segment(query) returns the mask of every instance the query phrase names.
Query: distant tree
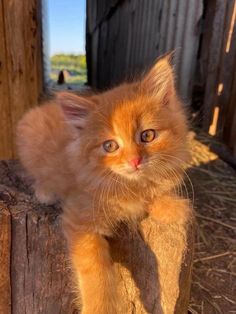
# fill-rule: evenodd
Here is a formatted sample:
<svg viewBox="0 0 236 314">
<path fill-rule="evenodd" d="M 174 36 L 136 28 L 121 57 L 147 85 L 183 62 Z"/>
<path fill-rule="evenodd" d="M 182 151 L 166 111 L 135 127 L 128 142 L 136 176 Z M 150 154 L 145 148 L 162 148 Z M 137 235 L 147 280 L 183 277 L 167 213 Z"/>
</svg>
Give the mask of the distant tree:
<svg viewBox="0 0 236 314">
<path fill-rule="evenodd" d="M 59 73 L 57 82 L 59 86 L 60 85 L 61 85 L 65 83 L 65 80 L 63 71 L 61 70 Z"/>
<path fill-rule="evenodd" d="M 70 70 L 85 71 L 86 69 L 86 56 L 84 55 L 79 55 L 67 54 L 69 55 L 61 54 L 56 54 L 51 57 L 51 65 L 52 69 L 61 70 L 65 69 Z"/>
</svg>

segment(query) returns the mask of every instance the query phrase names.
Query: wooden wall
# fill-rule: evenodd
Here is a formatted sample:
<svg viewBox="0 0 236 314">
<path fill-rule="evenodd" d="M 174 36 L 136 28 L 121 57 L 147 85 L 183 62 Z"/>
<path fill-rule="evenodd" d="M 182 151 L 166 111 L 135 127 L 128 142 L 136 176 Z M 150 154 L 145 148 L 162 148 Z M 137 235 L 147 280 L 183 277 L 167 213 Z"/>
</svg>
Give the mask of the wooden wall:
<svg viewBox="0 0 236 314">
<path fill-rule="evenodd" d="M 93 87 L 104 88 L 114 85 L 143 71 L 160 55 L 176 48 L 176 68 L 178 89 L 183 98 L 190 103 L 193 85 L 200 84 L 203 93 L 202 106 L 203 112 L 202 117 L 203 127 L 213 135 L 218 135 L 230 148 L 236 156 L 236 32 L 236 0 L 147 0 L 87 0 L 87 16 L 86 47 L 88 67 L 88 81 Z M 46 9 L 41 10 L 45 0 L 0 0 L 0 159 L 11 158 L 15 156 L 14 135 L 17 122 L 25 111 L 36 104 L 43 89 L 43 81 L 48 81 L 44 70 L 45 66 L 49 72 L 46 34 L 42 35 L 42 22 L 46 25 Z"/>
<path fill-rule="evenodd" d="M 15 128 L 18 120 L 26 110 L 38 103 L 38 99 L 43 87 L 42 42 L 41 37 L 42 33 L 41 16 L 41 2 L 38 0 L 26 0 L 22 1 L 16 0 L 1 0 L 0 3 L 0 116 L 0 159 L 11 158 L 15 156 L 14 139 Z"/>
<path fill-rule="evenodd" d="M 234 153 L 236 158 L 236 0 L 210 0 L 206 1 L 205 16 L 205 25 L 202 37 L 202 43 L 200 51 L 198 68 L 200 72 L 198 80 L 202 86 L 204 92 L 203 105 L 203 113 L 202 117 L 204 129 L 212 135 L 216 135 L 225 142 Z"/>
<path fill-rule="evenodd" d="M 157 57 L 161 55 L 176 49 L 176 64 L 177 84 L 181 95 L 185 100 L 189 100 L 191 95 L 192 85 L 200 36 L 201 25 L 200 21 L 203 13 L 203 0 L 196 1 L 196 0 L 125 0 L 87 0 L 87 45 L 88 79 L 90 84 L 95 87 L 100 88 L 105 88 L 120 82 L 124 79 L 131 77 L 141 72 L 152 64 Z"/>
<path fill-rule="evenodd" d="M 236 25 L 235 21 L 236 15 L 236 0 L 147 0 L 87 0 L 87 21 L 86 30 L 87 42 L 86 46 L 88 67 L 88 81 L 95 88 L 106 88 L 114 85 L 141 72 L 153 63 L 156 57 L 175 49 L 176 53 L 175 64 L 177 79 L 177 86 L 180 94 L 185 102 L 190 104 L 193 92 L 200 89 L 201 97 L 201 121 L 203 128 L 211 134 L 216 135 L 227 144 L 236 157 Z"/>
</svg>

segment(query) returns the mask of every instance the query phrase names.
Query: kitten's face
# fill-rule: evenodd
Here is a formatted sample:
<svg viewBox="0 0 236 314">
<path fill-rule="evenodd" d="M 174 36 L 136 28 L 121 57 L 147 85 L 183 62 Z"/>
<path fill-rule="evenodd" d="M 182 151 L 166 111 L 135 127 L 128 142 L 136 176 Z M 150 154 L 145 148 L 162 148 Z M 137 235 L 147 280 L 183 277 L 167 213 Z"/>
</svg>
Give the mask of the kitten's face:
<svg viewBox="0 0 236 314">
<path fill-rule="evenodd" d="M 154 76 L 151 69 L 149 74 L 141 82 L 134 84 L 125 84 L 105 93 L 91 98 L 93 104 L 87 111 L 83 108 L 79 115 L 76 111 L 77 106 L 72 108 L 67 106 L 63 108 L 69 120 L 73 121 L 78 130 L 80 138 L 79 144 L 83 151 L 83 155 L 87 160 L 87 166 L 92 171 L 101 171 L 101 173 L 112 173 L 131 180 L 142 180 L 151 177 L 156 174 L 163 174 L 167 172 L 173 171 L 181 160 L 185 159 L 186 123 L 184 115 L 172 85 L 172 72 L 168 63 L 165 64 L 169 71 L 167 77 L 166 72 L 162 73 L 162 77 Z M 159 66 L 159 72 L 164 70 Z"/>
<path fill-rule="evenodd" d="M 160 103 L 146 96 L 138 97 L 131 100 L 121 102 L 113 105 L 110 99 L 110 109 L 107 114 L 100 112 L 97 117 L 97 121 L 96 126 L 89 124 L 87 131 L 90 135 L 94 134 L 92 142 L 88 139 L 87 154 L 92 156 L 91 162 L 111 171 L 123 177 L 134 180 L 142 179 L 146 176 L 150 177 L 154 173 L 163 168 L 163 163 L 171 158 L 176 163 L 176 158 L 182 158 L 181 154 L 183 149 L 183 141 L 185 141 L 185 122 L 182 115 L 177 112 L 173 112 L 170 108 L 166 108 Z"/>
</svg>

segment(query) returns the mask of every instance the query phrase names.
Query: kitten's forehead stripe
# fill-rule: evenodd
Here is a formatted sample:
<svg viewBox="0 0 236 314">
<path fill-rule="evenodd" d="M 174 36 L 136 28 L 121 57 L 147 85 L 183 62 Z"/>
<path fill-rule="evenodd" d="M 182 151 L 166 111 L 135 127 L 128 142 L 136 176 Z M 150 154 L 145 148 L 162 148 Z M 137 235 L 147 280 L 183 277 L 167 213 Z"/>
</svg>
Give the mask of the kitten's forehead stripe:
<svg viewBox="0 0 236 314">
<path fill-rule="evenodd" d="M 136 110 L 134 102 L 129 101 L 129 102 L 118 104 L 113 113 L 111 118 L 113 122 L 113 125 L 115 133 L 120 135 L 128 145 L 130 145 L 134 142 L 135 138 L 135 134 L 138 127 L 138 118 L 136 114 Z"/>
</svg>

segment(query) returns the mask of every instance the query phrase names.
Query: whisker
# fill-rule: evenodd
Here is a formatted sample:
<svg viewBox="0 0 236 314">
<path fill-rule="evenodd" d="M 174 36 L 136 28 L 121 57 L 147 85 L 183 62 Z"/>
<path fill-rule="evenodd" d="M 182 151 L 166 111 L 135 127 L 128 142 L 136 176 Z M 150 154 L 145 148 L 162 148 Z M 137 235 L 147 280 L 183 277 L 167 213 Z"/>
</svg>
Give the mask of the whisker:
<svg viewBox="0 0 236 314">
<path fill-rule="evenodd" d="M 107 174 L 105 170 L 105 175 L 101 178 L 100 182 L 100 186 L 96 188 L 93 199 L 92 204 L 92 209 L 93 223 L 96 230 L 95 210 L 95 201 L 96 201 L 99 190 L 99 188 L 105 180 L 105 179 L 107 176 Z M 98 204 L 100 199 L 99 197 Z M 107 172 L 109 172 L 108 170 Z"/>
<path fill-rule="evenodd" d="M 99 196 L 98 203 L 98 208 L 101 208 L 103 212 L 105 218 L 109 226 L 111 227 L 112 231 L 114 231 L 114 225 L 109 216 L 105 208 L 105 204 L 104 199 L 107 202 L 109 192 L 107 187 L 109 187 L 109 191 L 110 189 L 110 185 L 109 183 L 110 181 L 107 182 L 106 178 L 110 176 L 111 172 L 110 169 L 104 178 L 103 182 L 105 182 L 106 180 L 106 184 L 101 185 L 100 188 L 101 188 L 101 192 Z"/>
<path fill-rule="evenodd" d="M 179 168 L 184 174 L 188 180 L 190 184 L 192 195 L 192 200 L 193 198 L 192 202 L 194 205 L 195 197 L 194 192 L 194 188 L 191 180 L 189 176 L 181 164 L 183 164 L 187 165 L 187 163 L 186 163 L 182 160 L 174 156 L 168 154 L 162 153 L 160 153 L 159 156 L 167 157 L 172 159 L 172 162 L 174 162 L 175 166 Z M 180 162 L 180 164 L 178 163 L 176 162 Z M 168 161 L 168 159 L 165 160 Z"/>
<path fill-rule="evenodd" d="M 174 193 L 177 195 L 182 195 L 182 189 L 181 189 L 181 193 L 177 192 L 176 193 L 176 188 L 182 187 L 181 186 L 182 180 L 174 174 L 174 178 L 175 177 L 177 181 L 177 185 L 175 181 L 174 183 L 172 176 L 171 178 L 171 172 L 173 175 L 173 173 L 172 169 L 169 169 L 165 166 L 168 166 L 163 162 L 162 161 L 160 162 L 159 160 L 158 165 L 159 167 L 161 164 L 162 168 L 158 168 L 158 173 L 159 173 L 169 181 L 172 182 L 174 190 Z M 152 160 L 152 165 L 156 166 L 154 162 Z"/>
<path fill-rule="evenodd" d="M 194 192 L 191 180 L 190 179 L 183 167 L 180 164 L 184 162 L 182 160 L 170 155 L 164 154 L 163 154 L 162 153 L 158 155 L 158 157 L 162 156 L 166 159 L 162 160 L 158 159 L 157 160 L 157 156 L 151 158 L 151 162 L 160 166 L 160 164 L 164 165 L 166 170 L 166 171 L 171 172 L 174 177 L 176 177 L 178 183 L 178 187 L 180 187 L 182 194 L 182 186 L 184 186 L 187 197 L 189 198 L 189 195 L 187 187 L 183 179 L 177 171 L 172 166 L 171 168 L 168 162 L 169 161 L 171 161 L 166 158 L 166 156 L 169 158 L 177 158 L 180 163 L 177 164 L 176 160 L 172 160 L 172 161 L 177 168 L 186 176 L 190 183 L 190 185 L 192 189 L 192 194 L 194 198 Z M 170 179 L 169 175 L 168 178 Z"/>
</svg>

